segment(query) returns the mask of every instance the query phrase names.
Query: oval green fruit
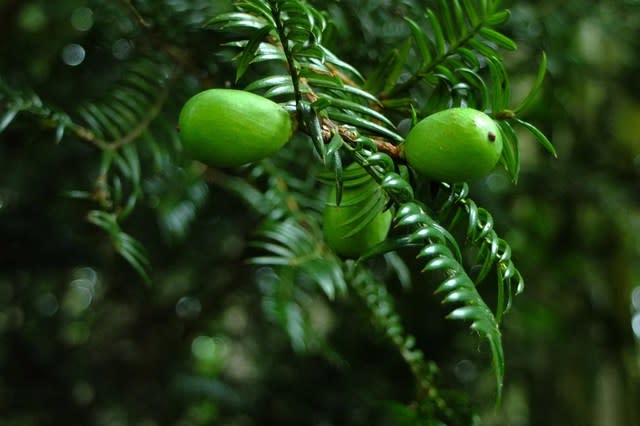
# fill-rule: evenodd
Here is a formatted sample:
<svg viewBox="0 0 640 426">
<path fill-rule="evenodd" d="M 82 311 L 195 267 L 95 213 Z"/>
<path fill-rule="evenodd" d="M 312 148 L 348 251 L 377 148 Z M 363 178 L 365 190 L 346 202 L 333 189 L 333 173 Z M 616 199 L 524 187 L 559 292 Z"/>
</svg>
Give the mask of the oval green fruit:
<svg viewBox="0 0 640 426">
<path fill-rule="evenodd" d="M 472 180 L 488 174 L 496 165 L 501 155 L 503 144 L 501 132 L 494 120 L 483 112 L 470 108 L 451 108 L 433 114 L 423 119 L 411 129 L 402 146 L 407 163 L 419 173 L 434 179 L 447 182 L 456 182 Z"/>
<path fill-rule="evenodd" d="M 195 95 L 186 102 L 180 113 L 179 120 L 180 138 L 184 147 L 195 159 L 214 167 L 233 167 L 260 160 L 276 152 L 290 139 L 292 132 L 292 122 L 288 113 L 284 108 L 268 99 L 249 92 L 231 89 L 209 89 Z"/>
<path fill-rule="evenodd" d="M 363 184 L 349 185 L 345 182 L 340 205 L 336 205 L 336 192 L 335 188 L 330 191 L 328 200 L 323 213 L 323 232 L 327 245 L 336 253 L 345 257 L 356 258 L 365 253 L 368 249 L 385 240 L 389 231 L 392 219 L 391 210 L 381 211 L 372 217 L 366 214 L 379 203 L 375 200 L 383 195 L 377 183 L 371 178 L 363 182 L 362 178 L 357 178 Z M 355 168 L 350 166 L 346 170 L 352 170 Z M 369 220 L 363 225 L 362 220 Z"/>
</svg>

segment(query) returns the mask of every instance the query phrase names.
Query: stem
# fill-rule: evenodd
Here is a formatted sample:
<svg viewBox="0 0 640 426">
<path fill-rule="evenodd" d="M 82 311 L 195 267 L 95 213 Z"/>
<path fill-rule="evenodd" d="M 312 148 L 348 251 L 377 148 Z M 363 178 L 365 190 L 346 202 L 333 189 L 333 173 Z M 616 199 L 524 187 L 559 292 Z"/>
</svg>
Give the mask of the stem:
<svg viewBox="0 0 640 426">
<path fill-rule="evenodd" d="M 269 2 L 273 17 L 275 21 L 279 39 L 286 58 L 294 90 L 298 122 L 302 123 L 302 108 L 301 104 L 302 100 L 302 95 L 299 88 L 299 79 L 300 79 L 297 66 L 289 45 L 287 36 L 286 36 L 284 24 L 281 18 L 281 14 L 277 0 L 270 0 Z"/>
<path fill-rule="evenodd" d="M 368 309 L 375 325 L 384 331 L 387 337 L 399 353 L 411 371 L 416 381 L 418 401 L 428 401 L 433 408 L 449 418 L 453 415 L 453 411 L 439 392 L 435 384 L 435 377 L 438 371 L 436 364 L 432 361 L 425 360 L 423 351 L 415 346 L 415 338 L 404 329 L 393 305 L 393 297 L 387 292 L 386 288 L 358 264 L 354 264 L 348 272 L 348 281 L 362 300 Z"/>
<path fill-rule="evenodd" d="M 153 25 L 143 17 L 137 9 L 131 2 L 131 0 L 122 0 L 122 2 L 130 11 L 134 16 L 140 25 L 144 27 L 145 28 L 150 29 Z"/>
<path fill-rule="evenodd" d="M 329 143 L 335 132 L 338 132 L 341 138 L 347 143 L 352 146 L 357 146 L 359 135 L 351 126 L 342 126 L 337 124 L 332 120 L 326 117 L 322 117 L 322 132 L 325 143 Z M 378 152 L 385 153 L 399 163 L 404 163 L 406 162 L 402 153 L 402 148 L 380 137 L 370 137 L 376 146 Z"/>
<path fill-rule="evenodd" d="M 384 99 L 393 98 L 398 93 L 400 93 L 410 88 L 414 85 L 425 75 L 429 73 L 437 66 L 445 62 L 447 58 L 455 54 L 459 48 L 463 46 L 472 38 L 477 34 L 484 24 L 479 22 L 479 24 L 471 28 L 471 31 L 454 44 L 450 46 L 450 48 L 442 54 L 438 56 L 430 63 L 421 68 L 407 80 L 402 83 L 395 86 L 388 92 L 381 95 L 379 99 Z"/>
</svg>

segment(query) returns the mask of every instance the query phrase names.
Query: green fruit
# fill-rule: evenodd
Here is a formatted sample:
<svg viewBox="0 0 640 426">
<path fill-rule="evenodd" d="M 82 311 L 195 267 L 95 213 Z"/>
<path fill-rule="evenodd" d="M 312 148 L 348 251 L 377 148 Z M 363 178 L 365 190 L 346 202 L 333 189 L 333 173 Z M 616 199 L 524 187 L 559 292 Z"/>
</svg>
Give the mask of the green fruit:
<svg viewBox="0 0 640 426">
<path fill-rule="evenodd" d="M 365 179 L 361 177 L 356 180 L 363 183 L 355 185 L 350 185 L 346 182 L 343 190 L 340 206 L 336 205 L 336 192 L 335 188 L 330 191 L 328 201 L 324 209 L 323 220 L 323 232 L 327 245 L 336 253 L 342 256 L 356 258 L 365 253 L 368 249 L 385 240 L 390 228 L 392 217 L 391 210 L 382 211 L 380 207 L 385 203 L 380 200 L 384 196 L 381 190 L 372 178 Z M 353 165 L 346 169 L 345 176 L 354 169 Z M 354 163 L 356 169 L 361 167 Z M 375 213 L 376 208 L 380 211 Z"/>
<path fill-rule="evenodd" d="M 501 132 L 492 118 L 480 111 L 470 108 L 452 108 L 438 112 L 423 119 L 409 132 L 402 146 L 404 155 L 409 165 L 422 175 L 445 182 L 457 182 L 471 180 L 488 174 L 495 166 L 500 158 L 503 145 Z"/>
<path fill-rule="evenodd" d="M 292 123 L 288 112 L 279 105 L 261 96 L 245 91 L 229 89 L 211 89 L 199 93 L 188 100 L 182 109 L 179 119 L 180 138 L 184 147 L 195 159 L 214 167 L 233 167 L 260 160 L 276 152 L 290 139 L 292 132 Z"/>
</svg>

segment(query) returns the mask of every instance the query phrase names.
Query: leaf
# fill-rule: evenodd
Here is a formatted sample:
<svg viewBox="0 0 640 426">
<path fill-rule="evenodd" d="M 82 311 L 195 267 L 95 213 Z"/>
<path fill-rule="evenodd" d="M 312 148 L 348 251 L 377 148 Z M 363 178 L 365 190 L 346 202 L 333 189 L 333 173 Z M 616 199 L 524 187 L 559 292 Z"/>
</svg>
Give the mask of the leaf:
<svg viewBox="0 0 640 426">
<path fill-rule="evenodd" d="M 557 158 L 557 153 L 554 146 L 544 134 L 543 132 L 542 132 L 533 125 L 525 121 L 515 117 L 515 121 L 517 122 L 528 130 L 535 136 L 538 141 L 553 157 Z"/>
<path fill-rule="evenodd" d="M 333 84 L 327 80 L 316 78 L 312 78 L 307 78 L 308 83 L 312 86 L 320 87 L 345 92 L 349 94 L 354 95 L 375 103 L 380 105 L 380 101 L 373 95 L 366 91 L 353 86 L 347 85 L 343 85 Z"/>
<path fill-rule="evenodd" d="M 475 90 L 475 92 L 479 94 L 480 101 L 476 107 L 480 111 L 487 110 L 490 106 L 490 98 L 489 91 L 485 83 L 483 78 L 476 72 L 471 69 L 465 67 L 461 67 L 455 71 L 461 74 L 466 81 L 468 81 Z"/>
<path fill-rule="evenodd" d="M 218 26 L 222 29 L 227 29 L 237 28 L 250 29 L 252 30 L 262 28 L 265 24 L 251 14 L 239 12 L 231 12 L 215 16 L 206 22 L 202 27 L 213 26 Z"/>
<path fill-rule="evenodd" d="M 503 150 L 501 155 L 501 159 L 514 183 L 518 182 L 520 167 L 518 139 L 514 130 L 508 121 L 504 120 L 499 120 L 497 122 L 502 135 L 503 145 Z"/>
<path fill-rule="evenodd" d="M 371 92 L 376 93 L 383 92 L 385 87 L 387 84 L 387 80 L 390 76 L 394 68 L 399 61 L 399 51 L 396 49 L 392 49 L 385 55 L 376 68 L 365 82 L 365 89 Z"/>
<path fill-rule="evenodd" d="M 510 11 L 508 10 L 503 10 L 493 14 L 485 21 L 487 25 L 492 26 L 496 26 L 501 24 L 505 22 L 509 19 L 510 15 Z"/>
<path fill-rule="evenodd" d="M 282 86 L 289 85 L 293 88 L 291 78 L 288 74 L 286 75 L 277 75 L 271 76 L 256 80 L 246 86 L 244 90 L 249 91 L 255 91 L 268 88 L 275 86 Z"/>
<path fill-rule="evenodd" d="M 0 120 L 0 132 L 4 131 L 11 123 L 17 115 L 19 111 L 18 109 L 9 109 L 2 117 Z"/>
<path fill-rule="evenodd" d="M 288 218 L 281 222 L 269 222 L 264 224 L 264 228 L 257 234 L 258 240 L 252 244 L 275 255 L 271 256 L 257 256 L 249 259 L 248 263 L 256 265 L 264 265 L 290 268 L 291 271 L 300 271 L 304 273 L 321 288 L 328 298 L 333 299 L 338 292 L 342 293 L 346 290 L 346 286 L 340 265 L 335 257 L 318 250 L 316 242 L 321 237 L 313 233 L 311 229 L 303 228 L 294 218 Z"/>
<path fill-rule="evenodd" d="M 476 26 L 480 21 L 476 8 L 476 3 L 472 0 L 463 0 L 463 8 L 469 22 L 472 26 Z"/>
<path fill-rule="evenodd" d="M 476 38 L 471 38 L 468 42 L 470 48 L 483 56 L 488 58 L 496 55 L 496 51 L 491 47 Z"/>
<path fill-rule="evenodd" d="M 145 249 L 138 241 L 121 230 L 115 215 L 113 214 L 98 210 L 93 210 L 88 213 L 87 218 L 89 222 L 101 228 L 109 234 L 116 252 L 122 256 L 148 285 L 151 281 L 148 272 L 150 266 Z"/>
<path fill-rule="evenodd" d="M 358 116 L 352 114 L 348 114 L 336 111 L 330 111 L 329 116 L 330 118 L 342 123 L 354 125 L 355 126 L 383 136 L 396 141 L 397 142 L 402 142 L 403 138 L 394 132 L 384 127 Z"/>
<path fill-rule="evenodd" d="M 486 39 L 493 42 L 498 45 L 508 50 L 517 50 L 517 44 L 513 40 L 506 36 L 492 29 L 487 27 L 480 28 L 480 34 Z"/>
<path fill-rule="evenodd" d="M 457 42 L 457 38 L 459 34 L 455 25 L 451 14 L 451 10 L 450 6 L 456 3 L 456 1 L 446 0 L 439 0 L 439 9 L 438 9 L 441 22 L 443 23 L 444 31 L 446 33 L 446 37 L 450 44 L 454 44 Z"/>
<path fill-rule="evenodd" d="M 320 93 L 318 101 L 313 104 L 316 110 L 320 110 L 331 106 L 356 113 L 367 115 L 382 122 L 389 127 L 394 127 L 393 123 L 385 116 L 367 106 L 354 102 L 342 99 L 334 98 Z"/>
<path fill-rule="evenodd" d="M 332 138 L 327 148 L 327 157 L 330 157 L 339 151 L 342 146 L 343 146 L 344 142 L 339 133 L 339 132 L 335 131 L 333 134 Z"/>
<path fill-rule="evenodd" d="M 361 81 L 365 81 L 363 77 L 358 70 L 351 65 L 341 60 L 334 54 L 329 50 L 323 46 L 319 45 L 319 47 L 323 52 L 325 56 L 327 62 L 332 64 L 349 72 Z"/>
<path fill-rule="evenodd" d="M 517 114 L 527 109 L 532 104 L 536 97 L 542 87 L 547 68 L 547 55 L 543 52 L 539 68 L 538 69 L 534 83 L 530 91 L 527 95 L 516 108 L 515 107 L 513 112 Z"/>
<path fill-rule="evenodd" d="M 386 261 L 388 266 L 393 270 L 399 282 L 403 288 L 409 288 L 411 284 L 411 273 L 407 265 L 403 259 L 397 253 L 393 252 L 384 253 L 384 257 Z"/>
<path fill-rule="evenodd" d="M 414 196 L 414 192 L 411 185 L 397 173 L 391 171 L 386 174 L 381 183 L 382 188 L 399 203 L 404 203 L 413 200 Z"/>
<path fill-rule="evenodd" d="M 432 257 L 436 256 L 453 257 L 453 255 L 451 251 L 446 245 L 438 243 L 434 243 L 436 244 L 431 244 L 424 247 L 420 252 L 417 257 Z"/>
<path fill-rule="evenodd" d="M 253 35 L 244 48 L 238 62 L 236 73 L 236 82 L 242 77 L 253 60 L 256 56 L 256 52 L 258 48 L 267 35 L 271 32 L 271 27 L 265 25 L 261 28 L 255 31 Z"/>
<path fill-rule="evenodd" d="M 382 91 L 383 94 L 388 94 L 395 85 L 404 69 L 407 62 L 411 46 L 411 39 L 407 37 L 400 50 L 395 50 L 394 61 L 392 65 L 387 72 L 383 82 Z"/>
<path fill-rule="evenodd" d="M 375 152 L 368 157 L 365 162 L 365 165 L 373 165 L 381 167 L 384 173 L 389 173 L 394 171 L 396 167 L 394 160 L 388 155 L 384 153 L 380 152 Z"/>
<path fill-rule="evenodd" d="M 403 17 L 408 24 L 411 32 L 415 41 L 418 52 L 421 58 L 421 67 L 426 67 L 428 63 L 430 63 L 432 59 L 431 52 L 429 46 L 430 42 L 417 23 L 408 17 Z"/>
<path fill-rule="evenodd" d="M 494 56 L 486 58 L 488 59 L 487 63 L 491 74 L 493 90 L 492 105 L 492 111 L 497 112 L 502 111 L 508 108 L 511 101 L 511 88 L 508 76 L 502 60 Z"/>
<path fill-rule="evenodd" d="M 318 157 L 321 162 L 326 163 L 326 159 L 327 153 L 324 140 L 322 133 L 321 125 L 320 120 L 316 112 L 313 108 L 309 107 L 309 116 L 305 118 L 308 120 L 306 124 L 307 124 L 311 139 L 312 139 L 314 150 Z"/>
<path fill-rule="evenodd" d="M 427 16 L 431 25 L 434 35 L 436 46 L 436 53 L 441 56 L 444 56 L 446 53 L 446 44 L 445 39 L 442 28 L 438 19 L 438 18 L 432 9 L 427 9 Z"/>
<path fill-rule="evenodd" d="M 344 181 L 342 162 L 341 158 L 338 151 L 335 151 L 332 156 L 334 160 L 335 185 L 336 193 L 335 202 L 338 207 L 341 204 L 342 200 Z M 337 137 L 342 141 L 338 133 L 336 132 Z"/>
</svg>

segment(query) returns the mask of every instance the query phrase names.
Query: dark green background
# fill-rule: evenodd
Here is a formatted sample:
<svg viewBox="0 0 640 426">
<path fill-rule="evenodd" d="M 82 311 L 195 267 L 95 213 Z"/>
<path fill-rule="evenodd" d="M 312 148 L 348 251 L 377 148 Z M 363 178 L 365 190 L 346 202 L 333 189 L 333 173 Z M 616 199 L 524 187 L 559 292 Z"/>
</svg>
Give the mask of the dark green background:
<svg viewBox="0 0 640 426">
<path fill-rule="evenodd" d="M 413 381 L 401 359 L 371 325 L 359 300 L 345 297 L 331 303 L 319 295 L 308 304 L 313 323 L 337 355 L 319 351 L 294 353 L 287 335 L 263 312 L 269 271 L 248 268 L 243 260 L 253 251 L 247 244 L 260 217 L 233 196 L 213 185 L 193 184 L 189 187 L 207 199 L 197 208 L 197 217 L 183 239 L 160 225 L 153 197 L 147 199 L 126 223 L 127 230 L 146 245 L 151 257 L 153 286 L 147 288 L 135 272 L 114 252 L 107 237 L 85 221 L 87 203 L 64 197 L 65 191 L 89 188 L 100 160 L 95 149 L 71 137 L 56 146 L 50 130 L 24 118 L 0 135 L 0 424 L 9 426 L 52 425 L 373 425 L 393 423 L 388 401 L 407 403 L 413 399 Z M 502 408 L 495 412 L 493 380 L 487 350 L 463 325 L 443 320 L 444 312 L 426 282 L 405 293 L 392 283 L 405 325 L 416 336 L 427 357 L 438 362 L 445 387 L 466 395 L 484 425 L 635 425 L 640 423 L 640 100 L 640 1 L 506 1 L 513 14 L 504 31 L 519 43 L 519 50 L 505 55 L 517 99 L 531 86 L 541 51 L 548 53 L 549 67 L 544 90 L 526 118 L 545 132 L 559 151 L 554 160 L 526 133 L 520 139 L 522 174 L 516 186 L 500 171 L 472 185 L 473 197 L 493 214 L 498 232 L 512 245 L 514 258 L 528 285 L 502 324 L 507 374 Z M 154 45 L 133 25 L 120 1 L 0 1 L 0 75 L 32 87 L 43 99 L 64 109 L 101 96 L 118 77 L 127 58 Z M 420 10 L 415 1 L 337 1 L 315 2 L 336 20 L 331 48 L 366 74 L 386 52 L 409 34 L 400 17 Z M 166 108 L 168 118 L 198 86 L 195 77 L 217 87 L 234 80 L 234 69 L 218 55 L 211 55 L 220 43 L 214 34 L 195 30 L 215 9 L 224 10 L 225 1 L 133 1 L 165 37 L 187 52 L 199 73 L 180 82 L 181 91 Z M 62 61 L 63 48 L 74 42 L 85 48 L 86 60 L 73 68 Z M 182 172 L 174 169 L 177 190 L 183 190 Z M 155 180 L 149 175 L 144 183 L 152 192 Z"/>
</svg>

